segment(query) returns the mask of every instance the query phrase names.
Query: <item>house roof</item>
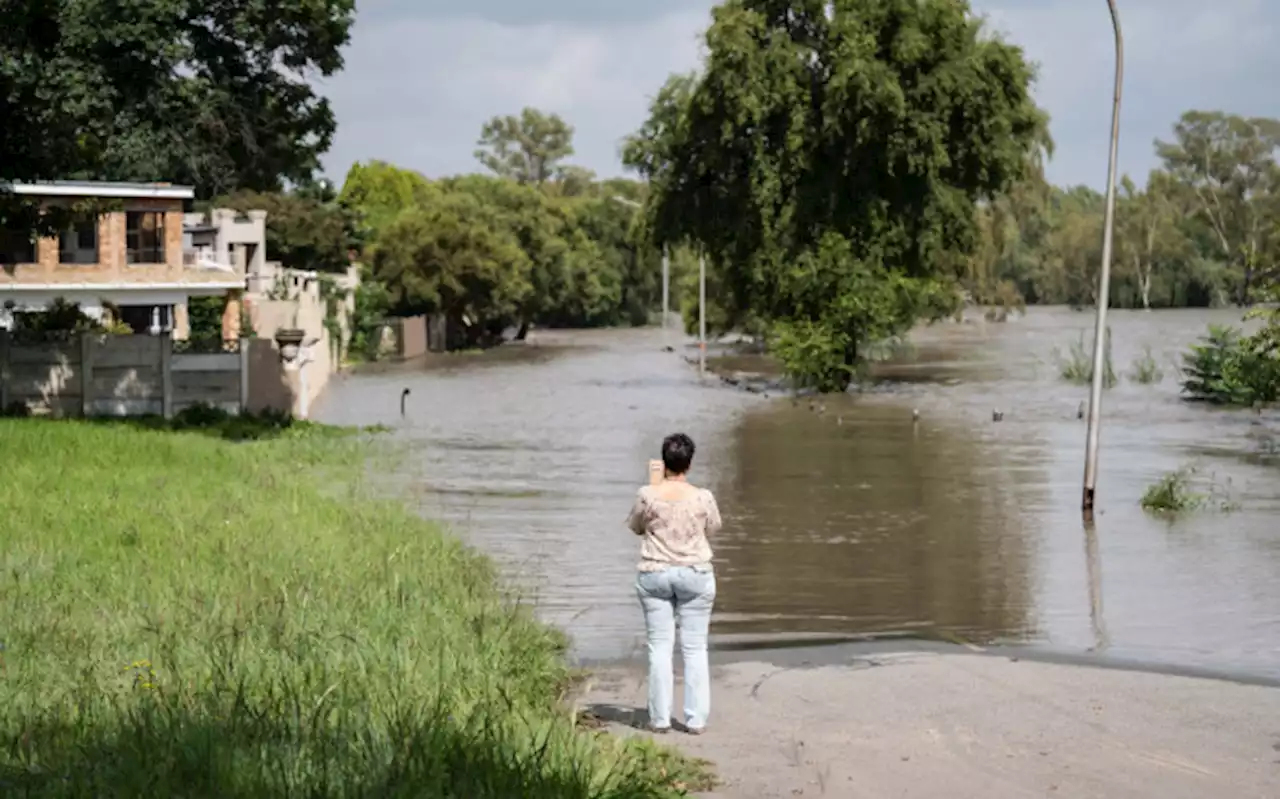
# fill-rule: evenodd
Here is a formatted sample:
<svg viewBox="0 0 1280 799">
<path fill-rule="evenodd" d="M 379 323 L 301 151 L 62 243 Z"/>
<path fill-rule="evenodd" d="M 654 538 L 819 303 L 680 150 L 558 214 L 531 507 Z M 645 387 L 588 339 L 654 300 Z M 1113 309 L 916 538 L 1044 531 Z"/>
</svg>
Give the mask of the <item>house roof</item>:
<svg viewBox="0 0 1280 799">
<path fill-rule="evenodd" d="M 147 199 L 168 199 L 189 200 L 194 199 L 194 187 L 162 183 L 111 182 L 101 181 L 59 181 L 19 183 L 0 182 L 0 192 L 10 192 L 21 195 L 48 197 L 55 196 L 97 198 Z"/>
</svg>

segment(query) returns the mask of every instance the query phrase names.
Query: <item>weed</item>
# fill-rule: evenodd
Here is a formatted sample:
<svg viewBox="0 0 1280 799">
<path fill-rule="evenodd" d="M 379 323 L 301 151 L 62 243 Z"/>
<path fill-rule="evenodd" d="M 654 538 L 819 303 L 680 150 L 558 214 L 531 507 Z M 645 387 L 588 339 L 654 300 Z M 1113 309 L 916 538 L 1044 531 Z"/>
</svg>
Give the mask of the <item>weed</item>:
<svg viewBox="0 0 1280 799">
<path fill-rule="evenodd" d="M 1135 359 L 1129 376 L 1132 381 L 1139 384 L 1147 385 L 1160 383 L 1164 377 L 1164 372 L 1153 355 L 1150 346 L 1145 346 L 1142 355 Z"/>
<path fill-rule="evenodd" d="M 1176 514 L 1209 509 L 1227 512 L 1237 509 L 1238 505 L 1230 496 L 1229 486 L 1221 486 L 1211 479 L 1205 492 L 1196 490 L 1195 479 L 1199 472 L 1195 466 L 1183 466 L 1164 475 L 1144 492 L 1140 503 L 1145 510 L 1161 513 Z"/>
<path fill-rule="evenodd" d="M 1059 365 L 1059 373 L 1062 379 L 1080 385 L 1088 384 L 1092 381 L 1093 367 L 1093 355 L 1086 349 L 1084 332 L 1082 332 L 1078 341 L 1072 343 L 1065 357 L 1060 351 L 1055 350 L 1055 356 Z M 1111 351 L 1111 333 L 1108 327 L 1104 343 L 1104 363 L 1103 384 L 1105 388 L 1113 388 L 1118 381 L 1113 367 Z"/>
</svg>

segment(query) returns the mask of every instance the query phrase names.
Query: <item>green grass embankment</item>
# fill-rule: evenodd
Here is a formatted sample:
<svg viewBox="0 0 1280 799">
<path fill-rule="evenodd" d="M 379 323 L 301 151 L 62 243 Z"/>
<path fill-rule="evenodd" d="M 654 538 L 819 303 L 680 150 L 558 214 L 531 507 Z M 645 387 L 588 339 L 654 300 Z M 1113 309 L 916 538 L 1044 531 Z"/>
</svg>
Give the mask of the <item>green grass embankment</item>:
<svg viewBox="0 0 1280 799">
<path fill-rule="evenodd" d="M 559 700 L 570 682 L 562 636 L 504 597 L 490 561 L 395 504 L 369 500 L 356 485 L 371 446 L 357 439 L 282 425 L 270 439 L 236 444 L 212 436 L 119 425 L 0 418 L 0 796 L 421 797 L 670 797 L 705 776 L 667 750 L 582 730 Z"/>
</svg>

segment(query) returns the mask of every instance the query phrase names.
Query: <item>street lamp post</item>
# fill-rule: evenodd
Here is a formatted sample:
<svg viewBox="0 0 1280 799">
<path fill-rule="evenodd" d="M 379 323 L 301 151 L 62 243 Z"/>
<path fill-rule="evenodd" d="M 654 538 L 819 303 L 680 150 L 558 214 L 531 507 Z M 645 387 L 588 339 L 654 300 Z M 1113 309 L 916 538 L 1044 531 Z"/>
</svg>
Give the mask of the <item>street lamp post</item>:
<svg viewBox="0 0 1280 799">
<path fill-rule="evenodd" d="M 1088 413 L 1088 425 L 1082 506 L 1082 511 L 1086 520 L 1093 518 L 1097 477 L 1100 412 L 1105 363 L 1106 339 L 1106 318 L 1109 302 L 1110 267 L 1112 258 L 1121 98 L 1123 78 L 1123 36 L 1115 0 L 1107 0 L 1114 29 L 1116 59 L 1108 173 L 1104 226 L 1103 247 L 1098 289 L 1092 376 Z"/>
<path fill-rule="evenodd" d="M 668 248 L 664 243 L 662 258 L 662 328 L 663 332 L 664 346 L 670 346 L 668 328 L 669 306 L 669 270 L 670 266 Z"/>
<path fill-rule="evenodd" d="M 699 377 L 704 379 L 706 368 L 706 259 L 704 254 L 699 257 Z"/>
</svg>

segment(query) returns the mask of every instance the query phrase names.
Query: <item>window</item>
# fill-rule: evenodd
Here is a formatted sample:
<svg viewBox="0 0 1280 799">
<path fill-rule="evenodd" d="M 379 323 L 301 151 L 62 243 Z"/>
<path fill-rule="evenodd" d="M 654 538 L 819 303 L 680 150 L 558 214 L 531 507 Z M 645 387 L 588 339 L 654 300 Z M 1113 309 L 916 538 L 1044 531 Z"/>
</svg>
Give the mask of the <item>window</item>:
<svg viewBox="0 0 1280 799">
<path fill-rule="evenodd" d="M 97 218 L 77 223 L 72 229 L 65 232 L 60 236 L 59 259 L 60 264 L 95 264 L 99 263 L 98 238 L 98 223 Z"/>
<path fill-rule="evenodd" d="M 129 326 L 133 333 L 138 335 L 153 334 L 172 330 L 172 306 L 168 305 L 153 306 L 149 305 L 123 305 L 117 307 L 116 320 Z"/>
<path fill-rule="evenodd" d="M 0 228 L 0 264 L 10 265 L 31 264 L 37 262 L 36 243 L 31 231 Z"/>
<path fill-rule="evenodd" d="M 163 214 L 158 212 L 143 212 L 131 211 L 126 213 L 126 262 L 130 264 L 156 264 L 165 263 L 164 221 Z"/>
</svg>

